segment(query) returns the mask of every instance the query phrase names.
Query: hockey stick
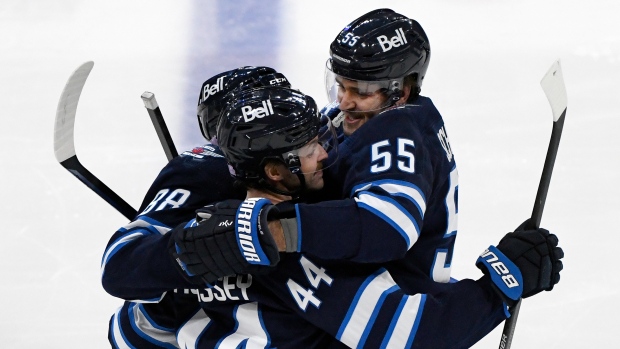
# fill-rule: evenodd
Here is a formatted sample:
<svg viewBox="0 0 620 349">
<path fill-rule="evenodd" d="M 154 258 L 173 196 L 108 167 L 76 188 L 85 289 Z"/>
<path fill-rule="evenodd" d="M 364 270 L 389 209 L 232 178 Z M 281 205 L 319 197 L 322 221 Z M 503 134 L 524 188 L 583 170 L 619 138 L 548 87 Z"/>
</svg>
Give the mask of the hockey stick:
<svg viewBox="0 0 620 349">
<path fill-rule="evenodd" d="M 163 118 L 163 116 L 153 93 L 147 91 L 142 94 L 141 97 L 148 112 L 156 131 L 161 144 L 168 160 L 169 161 L 178 155 L 176 148 Z"/>
<path fill-rule="evenodd" d="M 74 144 L 74 128 L 77 105 L 83 88 L 87 78 L 94 65 L 93 61 L 88 61 L 76 69 L 67 81 L 60 98 L 56 114 L 54 133 L 54 150 L 57 161 L 77 178 L 127 218 L 131 220 L 136 216 L 136 210 L 85 168 L 80 162 L 77 157 Z"/>
<path fill-rule="evenodd" d="M 553 117 L 553 127 L 549 147 L 547 152 L 542 174 L 538 189 L 534 206 L 529 224 L 525 229 L 535 229 L 539 227 L 550 183 L 552 172 L 556 157 L 565 117 L 567 109 L 567 95 L 561 69 L 560 62 L 556 60 L 541 81 L 541 85 L 551 106 Z M 521 304 L 521 299 L 511 309 L 511 316 L 505 323 L 499 347 L 501 349 L 510 349 Z"/>
</svg>

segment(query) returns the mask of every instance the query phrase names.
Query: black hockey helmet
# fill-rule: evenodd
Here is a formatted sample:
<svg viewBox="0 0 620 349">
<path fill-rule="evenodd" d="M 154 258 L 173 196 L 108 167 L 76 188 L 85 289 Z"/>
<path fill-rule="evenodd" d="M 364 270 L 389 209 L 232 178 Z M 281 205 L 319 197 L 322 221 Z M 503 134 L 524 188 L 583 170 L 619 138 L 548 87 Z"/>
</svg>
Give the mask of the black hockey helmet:
<svg viewBox="0 0 620 349">
<path fill-rule="evenodd" d="M 269 159 L 280 161 L 286 165 L 291 172 L 301 176 L 300 150 L 318 136 L 317 146 L 322 146 L 326 151 L 337 150 L 337 139 L 335 130 L 329 118 L 321 115 L 313 98 L 296 90 L 284 87 L 276 86 L 233 91 L 229 96 L 229 103 L 222 113 L 217 129 L 217 137 L 219 145 L 228 160 L 233 177 L 243 180 L 261 180 L 264 175 L 264 163 Z"/>
<path fill-rule="evenodd" d="M 327 62 L 326 71 L 326 85 L 330 101 L 334 100 L 333 92 L 335 74 L 350 80 L 358 80 L 376 88 L 384 89 L 388 96 L 400 98 L 402 86 L 405 77 L 410 76 L 415 79 L 412 94 L 418 94 L 428 67 L 430 59 L 430 44 L 427 36 L 418 22 L 395 12 L 390 9 L 378 9 L 365 14 L 352 22 L 344 28 L 330 45 L 330 57 Z"/>
<path fill-rule="evenodd" d="M 245 66 L 218 74 L 210 78 L 203 83 L 200 91 L 197 110 L 197 115 L 199 124 L 202 134 L 207 140 L 211 141 L 216 134 L 216 126 L 221 112 L 225 106 L 226 102 L 225 98 L 227 94 L 235 89 L 239 88 L 243 89 L 264 86 L 281 86 L 290 87 L 288 80 L 284 75 L 269 67 L 260 66 L 262 67 Z"/>
</svg>

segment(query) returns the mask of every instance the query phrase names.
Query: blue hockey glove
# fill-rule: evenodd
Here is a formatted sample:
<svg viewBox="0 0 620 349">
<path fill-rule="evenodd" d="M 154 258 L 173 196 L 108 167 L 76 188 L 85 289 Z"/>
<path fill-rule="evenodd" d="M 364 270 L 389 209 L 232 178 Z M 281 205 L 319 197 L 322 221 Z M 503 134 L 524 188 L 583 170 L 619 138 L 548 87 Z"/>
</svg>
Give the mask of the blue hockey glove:
<svg viewBox="0 0 620 349">
<path fill-rule="evenodd" d="M 485 274 L 489 276 L 500 295 L 508 305 L 512 305 L 520 298 L 527 298 L 543 291 L 550 291 L 560 281 L 560 272 L 563 268 L 562 259 L 564 255 L 563 251 L 558 245 L 558 237 L 541 228 L 537 229 L 523 230 L 523 223 L 515 232 L 509 233 L 502 238 L 496 249 L 493 245 L 479 256 L 476 264 Z"/>
</svg>

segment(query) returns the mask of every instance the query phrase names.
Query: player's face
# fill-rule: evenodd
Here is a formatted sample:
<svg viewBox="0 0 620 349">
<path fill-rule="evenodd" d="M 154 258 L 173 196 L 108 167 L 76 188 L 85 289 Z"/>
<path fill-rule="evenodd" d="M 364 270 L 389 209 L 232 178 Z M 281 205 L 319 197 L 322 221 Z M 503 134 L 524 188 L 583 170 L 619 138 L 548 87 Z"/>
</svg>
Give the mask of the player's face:
<svg viewBox="0 0 620 349">
<path fill-rule="evenodd" d="M 385 106 L 387 97 L 380 88 L 375 89 L 365 86 L 364 90 L 361 90 L 358 82 L 342 78 L 337 79 L 338 90 L 337 95 L 339 106 L 345 117 L 343 121 L 343 131 L 345 135 L 350 135 L 370 119 L 381 111 Z"/>
<path fill-rule="evenodd" d="M 322 163 L 328 156 L 327 152 L 319 142 L 318 137 L 299 149 L 298 155 L 300 160 L 301 165 L 300 170 L 304 177 L 307 190 L 318 190 L 322 188 L 324 184 L 323 178 Z"/>
</svg>

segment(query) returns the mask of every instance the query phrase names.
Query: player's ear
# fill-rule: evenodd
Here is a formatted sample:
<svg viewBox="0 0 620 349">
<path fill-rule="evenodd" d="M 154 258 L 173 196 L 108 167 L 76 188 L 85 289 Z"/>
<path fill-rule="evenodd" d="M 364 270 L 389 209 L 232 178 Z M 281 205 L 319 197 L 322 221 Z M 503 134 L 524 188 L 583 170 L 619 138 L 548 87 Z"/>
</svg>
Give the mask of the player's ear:
<svg viewBox="0 0 620 349">
<path fill-rule="evenodd" d="M 277 182 L 283 180 L 285 171 L 289 171 L 288 170 L 282 163 L 273 161 L 270 161 L 265 164 L 264 170 L 265 172 L 265 178 L 269 180 Z"/>
<path fill-rule="evenodd" d="M 411 86 L 409 85 L 404 85 L 402 90 L 402 94 L 400 99 L 395 103 L 398 105 L 405 104 L 409 97 L 411 93 Z"/>
</svg>

